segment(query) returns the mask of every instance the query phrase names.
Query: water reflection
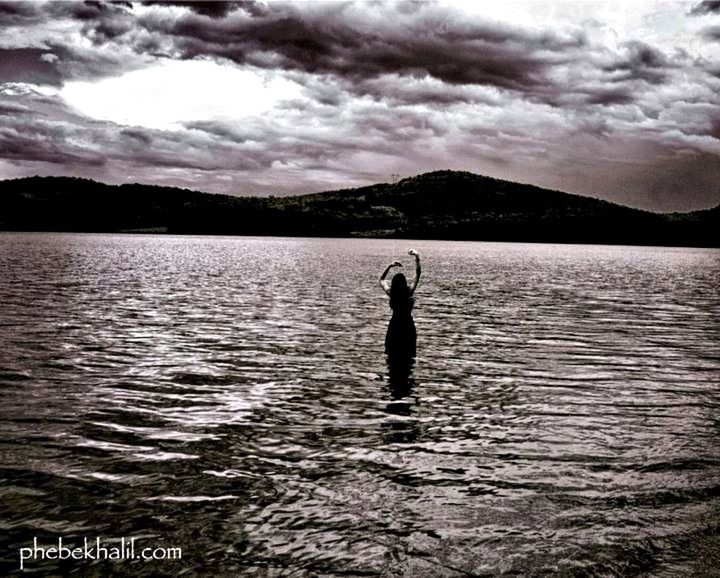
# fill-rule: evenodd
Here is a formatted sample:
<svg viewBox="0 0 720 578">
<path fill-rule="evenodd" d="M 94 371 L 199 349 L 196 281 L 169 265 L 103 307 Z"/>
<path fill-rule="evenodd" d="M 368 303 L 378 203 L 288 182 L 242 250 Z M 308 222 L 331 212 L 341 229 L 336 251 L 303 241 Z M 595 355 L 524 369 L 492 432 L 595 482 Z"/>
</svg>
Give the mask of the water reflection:
<svg viewBox="0 0 720 578">
<path fill-rule="evenodd" d="M 415 358 L 388 356 L 386 360 L 387 366 L 387 384 L 392 400 L 386 407 L 386 411 L 391 414 L 407 416 L 411 414 L 413 405 L 418 403 L 417 397 L 413 395 L 416 382 L 413 373 L 415 362 Z"/>
<path fill-rule="evenodd" d="M 385 395 L 389 393 L 391 400 L 385 404 L 385 411 L 390 417 L 382 422 L 382 438 L 384 443 L 393 446 L 412 444 L 417 443 L 421 438 L 422 428 L 417 413 L 419 398 L 415 390 L 417 384 L 413 374 L 416 359 L 403 356 L 399 357 L 387 356 L 386 361 L 387 366 Z"/>
</svg>

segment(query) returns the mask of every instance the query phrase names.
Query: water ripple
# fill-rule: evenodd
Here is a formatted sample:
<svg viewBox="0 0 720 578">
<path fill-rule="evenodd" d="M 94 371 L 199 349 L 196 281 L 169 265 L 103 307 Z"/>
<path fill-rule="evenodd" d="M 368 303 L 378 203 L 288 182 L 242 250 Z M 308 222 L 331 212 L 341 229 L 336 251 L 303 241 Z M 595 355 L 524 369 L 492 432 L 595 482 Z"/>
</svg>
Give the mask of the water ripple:
<svg viewBox="0 0 720 578">
<path fill-rule="evenodd" d="M 698 575 L 720 564 L 720 417 L 719 297 L 720 253 L 713 250 L 653 248 L 421 242 L 425 270 L 416 305 L 420 355 L 410 373 L 388 371 L 381 351 L 389 308 L 375 281 L 383 266 L 408 250 L 404 241 L 88 235 L 0 234 L 0 330 L 1 494 L 0 539 L 4 554 L 28 545 L 34 536 L 49 543 L 86 536 L 143 537 L 185 549 L 183 562 L 133 566 L 133 575 L 201 574 L 278 576 L 343 575 L 373 576 Z M 85 572 L 81 567 L 38 561 L 35 569 L 49 573 Z M 97 565 L 98 573 L 116 573 L 118 567 Z M 16 571 L 13 559 L 2 570 Z"/>
</svg>

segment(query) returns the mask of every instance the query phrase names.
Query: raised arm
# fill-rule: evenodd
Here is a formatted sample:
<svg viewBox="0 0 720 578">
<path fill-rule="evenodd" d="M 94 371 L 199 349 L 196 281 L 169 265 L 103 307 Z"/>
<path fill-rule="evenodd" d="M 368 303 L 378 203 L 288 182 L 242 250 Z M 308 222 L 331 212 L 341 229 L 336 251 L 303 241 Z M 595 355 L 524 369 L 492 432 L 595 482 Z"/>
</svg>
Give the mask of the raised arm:
<svg viewBox="0 0 720 578">
<path fill-rule="evenodd" d="M 381 275 L 379 281 L 380 286 L 385 292 L 388 296 L 390 292 L 390 285 L 386 279 L 390 269 L 396 266 L 398 267 L 402 267 L 401 263 L 397 261 L 387 266 Z"/>
<path fill-rule="evenodd" d="M 418 285 L 420 280 L 421 274 L 420 256 L 419 256 L 418 252 L 412 249 L 407 253 L 415 257 L 415 278 L 409 285 L 410 293 L 414 292 Z"/>
</svg>

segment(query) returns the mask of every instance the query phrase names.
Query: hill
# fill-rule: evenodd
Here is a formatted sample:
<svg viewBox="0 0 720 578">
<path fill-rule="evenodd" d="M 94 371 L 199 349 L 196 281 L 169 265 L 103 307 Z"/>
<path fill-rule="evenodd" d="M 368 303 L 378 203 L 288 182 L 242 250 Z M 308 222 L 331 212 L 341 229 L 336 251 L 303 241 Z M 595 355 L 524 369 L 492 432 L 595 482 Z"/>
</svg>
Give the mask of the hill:
<svg viewBox="0 0 720 578">
<path fill-rule="evenodd" d="M 680 214 L 657 214 L 617 205 L 606 201 L 500 180 L 465 172 L 438 171 L 404 179 L 396 183 L 288 197 L 266 198 L 208 194 L 182 189 L 134 184 L 114 186 L 83 179 L 59 177 L 31 177 L 0 182 L 0 230 L 65 231 L 146 231 L 203 234 L 319 236 L 360 236 L 444 239 L 708 246 L 719 247 L 720 206 L 713 209 Z"/>
</svg>

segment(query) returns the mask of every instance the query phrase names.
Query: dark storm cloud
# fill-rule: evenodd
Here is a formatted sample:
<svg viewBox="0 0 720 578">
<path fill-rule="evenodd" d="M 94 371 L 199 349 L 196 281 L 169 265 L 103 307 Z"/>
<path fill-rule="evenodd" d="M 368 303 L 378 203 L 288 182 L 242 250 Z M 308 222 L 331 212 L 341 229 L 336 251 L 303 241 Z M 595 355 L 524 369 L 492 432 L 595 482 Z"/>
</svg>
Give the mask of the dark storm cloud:
<svg viewBox="0 0 720 578">
<path fill-rule="evenodd" d="M 114 76 L 143 66 L 147 61 L 131 57 L 125 54 L 113 51 L 98 51 L 88 47 L 65 45 L 53 42 L 48 42 L 48 52 L 56 56 L 55 67 L 63 81 L 72 80 L 93 80 L 101 78 Z"/>
<path fill-rule="evenodd" d="M 453 85 L 472 84 L 491 85 L 510 90 L 528 90 L 548 84 L 547 69 L 569 58 L 568 54 L 585 46 L 582 35 L 564 37 L 550 33 L 530 33 L 497 24 L 491 25 L 471 20 L 450 9 L 440 9 L 431 4 L 363 5 L 364 11 L 349 3 L 328 3 L 306 4 L 274 3 L 262 10 L 253 3 L 242 3 L 234 11 L 226 7 L 212 18 L 198 12 L 197 7 L 178 14 L 170 14 L 161 6 L 155 11 L 136 18 L 135 27 L 118 27 L 109 34 L 103 29 L 101 19 L 87 33 L 96 41 L 103 39 L 109 41 L 124 36 L 122 40 L 142 52 L 154 47 L 184 59 L 211 56 L 260 67 L 302 71 L 315 74 L 327 74 L 358 80 L 377 78 L 388 73 L 419 78 L 427 75 Z"/>
<path fill-rule="evenodd" d="M 148 5 L 170 5 L 188 8 L 199 14 L 213 18 L 223 18 L 233 11 L 243 7 L 250 10 L 256 7 L 256 3 L 249 1 L 244 2 L 236 1 L 214 1 L 210 0 L 202 1 L 165 1 L 159 0 L 157 1 L 146 1 L 141 3 Z"/>
<path fill-rule="evenodd" d="M 79 167 L 101 165 L 105 163 L 105 159 L 102 155 L 90 154 L 76 154 L 60 143 L 63 135 L 42 134 L 41 138 L 25 133 L 13 133 L 4 128 L 0 128 L 0 145 L 3 149 L 2 158 L 36 162 L 40 161 L 54 164 L 73 165 Z"/>
<path fill-rule="evenodd" d="M 623 54 L 611 64 L 605 66 L 603 70 L 613 75 L 611 79 L 615 81 L 640 80 L 653 84 L 659 84 L 665 81 L 669 71 L 673 66 L 665 55 L 657 49 L 641 42 L 633 41 L 625 44 Z"/>
<path fill-rule="evenodd" d="M 100 21 L 116 17 L 126 12 L 131 4 L 123 2 L 94 2 L 90 1 L 36 2 L 0 1 L 0 24 L 4 26 L 23 25 L 34 23 L 47 22 L 51 19 L 66 18 L 81 22 Z"/>
<path fill-rule="evenodd" d="M 24 123 L 19 126 L 0 126 L 0 158 L 36 162 L 44 162 L 56 164 L 70 164 L 76 166 L 93 166 L 105 164 L 106 160 L 104 155 L 67 143 L 69 132 L 67 127 L 43 123 Z"/>
<path fill-rule="evenodd" d="M 713 138 L 720 141 L 720 113 L 717 117 L 710 120 L 708 129 L 707 134 Z"/>
<path fill-rule="evenodd" d="M 49 118 L 45 112 L 56 110 L 57 104 L 51 99 L 28 89 L 24 90 L 0 91 L 0 110 L 15 111 L 11 114 L 0 119 L 0 158 L 15 161 L 43 162 L 54 164 L 70 164 L 78 166 L 99 166 L 106 162 L 105 156 L 87 147 L 69 142 L 74 140 L 72 124 L 63 122 L 53 114 Z"/>
<path fill-rule="evenodd" d="M 74 2 L 51 2 L 43 6 L 49 18 L 64 18 L 77 21 L 81 24 L 80 32 L 96 45 L 101 45 L 120 37 L 133 30 L 135 23 L 135 19 L 130 9 L 133 6 L 122 3 L 92 2 L 78 3 Z"/>
<path fill-rule="evenodd" d="M 148 59 L 118 45 L 109 46 L 104 49 L 79 43 L 72 40 L 69 26 L 75 22 L 79 32 L 93 41 L 93 35 L 102 33 L 104 43 L 112 30 L 120 27 L 119 35 L 132 28 L 133 18 L 124 6 L 114 3 L 86 2 L 55 2 L 41 3 L 19 2 L 2 2 L 0 6 L 0 28 L 4 33 L 4 47 L 0 49 L 0 82 L 19 82 L 60 86 L 67 80 L 81 80 L 101 78 L 132 70 L 147 63 Z M 43 28 L 59 22 L 67 22 L 67 33 L 63 29 L 58 33 L 39 33 Z"/>
<path fill-rule="evenodd" d="M 59 57 L 58 63 L 36 64 L 34 75 L 43 73 L 56 85 L 66 79 L 90 79 L 119 74 L 159 56 L 187 59 L 210 57 L 263 68 L 305 75 L 300 84 L 311 83 L 319 101 L 338 105 L 341 94 L 361 96 L 366 95 L 400 104 L 425 103 L 439 107 L 456 102 L 497 102 L 498 97 L 477 87 L 491 87 L 558 106 L 581 104 L 600 105 L 629 103 L 637 89 L 631 82 L 664 83 L 670 63 L 660 51 L 640 42 L 628 42 L 620 53 L 600 63 L 592 59 L 592 49 L 582 33 L 533 32 L 479 19 L 433 3 L 405 2 L 388 4 L 326 3 L 311 4 L 239 2 L 200 3 L 190 2 L 146 2 L 151 10 L 136 14 L 123 4 L 52 2 L 19 9 L 8 5 L 7 11 L 13 19 L 66 18 L 79 22 L 81 32 L 95 47 L 82 49 L 56 40 L 44 43 Z M 605 81 L 613 87 L 585 84 L 569 86 L 553 77 L 556 71 L 576 64 L 605 73 Z M 321 77 L 339 86 L 339 91 L 322 87 L 311 79 Z M 128 49 L 134 51 L 134 57 L 127 58 Z"/>
<path fill-rule="evenodd" d="M 603 106 L 616 105 L 623 105 L 632 103 L 635 99 L 632 89 L 625 89 L 621 88 L 617 89 L 606 89 L 602 88 L 592 92 L 588 92 L 585 102 L 591 105 L 599 105 Z"/>
<path fill-rule="evenodd" d="M 22 114 L 26 113 L 31 112 L 27 107 L 22 105 L 16 104 L 0 104 L 0 116 L 6 116 Z"/>
<path fill-rule="evenodd" d="M 142 66 L 143 61 L 121 55 L 111 51 L 99 52 L 84 47 L 64 45 L 51 41 L 45 43 L 48 48 L 22 48 L 0 49 L 0 83 L 15 82 L 46 85 L 59 87 L 69 80 L 91 80 L 116 75 Z"/>
<path fill-rule="evenodd" d="M 640 42 L 627 42 L 616 53 L 597 55 L 582 33 L 533 32 L 466 16 L 455 10 L 429 3 L 357 4 L 352 2 L 303 4 L 279 2 L 266 5 L 253 2 L 223 3 L 206 7 L 184 2 L 162 3 L 145 3 L 154 9 L 137 16 L 125 11 L 107 19 L 102 11 L 83 24 L 83 33 L 99 46 L 116 44 L 132 48 L 137 54 L 189 59 L 209 57 L 302 76 L 295 80 L 306 85 L 319 101 L 336 106 L 349 96 L 369 96 L 397 104 L 420 104 L 443 106 L 458 102 L 498 102 L 498 95 L 477 89 L 484 86 L 557 106 L 629 104 L 638 93 L 638 83 L 657 85 L 666 82 L 674 63 L 658 49 Z M 556 73 L 572 66 L 596 72 L 596 82 L 559 82 Z M 315 79 L 324 78 L 322 87 Z"/>
<path fill-rule="evenodd" d="M 87 0 L 83 2 L 57 2 L 49 5 L 48 10 L 50 13 L 58 16 L 68 16 L 80 20 L 94 20 L 102 18 L 107 15 L 117 13 L 119 6 L 111 3 Z"/>
<path fill-rule="evenodd" d="M 11 82 L 17 82 L 37 84 L 45 84 L 55 86 L 62 86 L 62 77 L 55 63 L 57 57 L 50 51 L 38 48 L 14 48 L 6 49 L 0 48 L 0 83 Z"/>
<path fill-rule="evenodd" d="M 709 27 L 705 28 L 702 32 L 703 37 L 709 40 L 714 41 L 720 41 L 720 26 Z"/>
<path fill-rule="evenodd" d="M 690 14 L 695 15 L 700 15 L 716 13 L 720 13 L 720 0 L 704 0 L 698 4 L 691 9 Z"/>
<path fill-rule="evenodd" d="M 720 14 L 720 0 L 704 0 L 695 6 L 689 13 L 696 16 Z M 711 41 L 720 41 L 720 26 L 709 26 L 701 30 L 702 37 Z"/>
<path fill-rule="evenodd" d="M 43 20 L 41 8 L 36 4 L 28 2 L 2 1 L 0 4 L 0 25 L 5 26 L 13 25 L 35 21 Z"/>
<path fill-rule="evenodd" d="M 143 146 L 150 146 L 152 143 L 152 137 L 145 131 L 140 129 L 134 128 L 129 128 L 120 130 L 120 135 L 129 139 L 137 141 L 137 143 Z"/>
</svg>

